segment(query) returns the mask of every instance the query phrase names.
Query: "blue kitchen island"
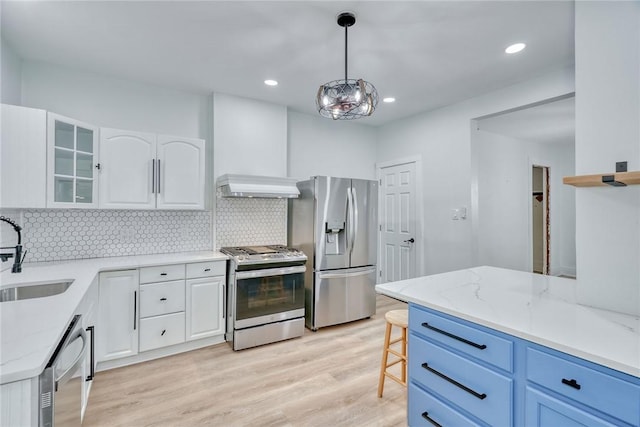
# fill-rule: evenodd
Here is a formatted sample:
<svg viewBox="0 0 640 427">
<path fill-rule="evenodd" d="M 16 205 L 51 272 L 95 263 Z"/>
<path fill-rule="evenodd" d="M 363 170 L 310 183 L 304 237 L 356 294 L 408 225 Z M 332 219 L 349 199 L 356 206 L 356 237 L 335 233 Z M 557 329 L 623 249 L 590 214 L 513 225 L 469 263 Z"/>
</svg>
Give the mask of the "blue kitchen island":
<svg viewBox="0 0 640 427">
<path fill-rule="evenodd" d="M 409 347 L 408 424 L 412 426 L 535 426 L 558 427 L 587 426 L 640 426 L 640 318 L 581 305 L 575 301 L 578 281 L 492 267 L 483 266 L 469 269 L 377 285 L 377 292 L 409 303 Z"/>
</svg>

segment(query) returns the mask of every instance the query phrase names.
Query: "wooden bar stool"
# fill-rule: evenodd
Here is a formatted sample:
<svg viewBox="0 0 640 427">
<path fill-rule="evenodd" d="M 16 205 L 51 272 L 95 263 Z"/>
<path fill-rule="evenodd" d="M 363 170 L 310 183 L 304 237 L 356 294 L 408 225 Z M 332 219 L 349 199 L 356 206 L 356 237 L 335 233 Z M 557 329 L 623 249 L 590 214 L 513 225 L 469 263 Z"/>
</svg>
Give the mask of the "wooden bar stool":
<svg viewBox="0 0 640 427">
<path fill-rule="evenodd" d="M 383 352 L 380 373 L 378 392 L 378 397 L 382 397 L 383 393 L 385 377 L 388 377 L 393 380 L 406 387 L 407 383 L 407 337 L 408 315 L 408 310 L 404 309 L 392 310 L 385 314 L 386 324 L 386 328 Z M 401 379 L 387 371 L 388 368 L 399 363 L 402 363 Z M 391 332 L 393 326 L 399 327 L 403 330 L 401 337 L 391 341 Z M 395 350 L 390 348 L 393 344 L 401 342 L 401 353 Z M 388 358 L 389 352 L 398 358 L 388 364 Z"/>
</svg>

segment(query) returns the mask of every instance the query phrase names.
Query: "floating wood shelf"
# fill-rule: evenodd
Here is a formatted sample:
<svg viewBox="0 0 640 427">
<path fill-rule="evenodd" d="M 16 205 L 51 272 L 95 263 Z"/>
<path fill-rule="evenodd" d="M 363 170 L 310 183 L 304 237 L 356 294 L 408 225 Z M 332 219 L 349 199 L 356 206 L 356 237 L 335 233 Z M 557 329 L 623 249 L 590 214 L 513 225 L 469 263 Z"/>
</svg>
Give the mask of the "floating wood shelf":
<svg viewBox="0 0 640 427">
<path fill-rule="evenodd" d="M 580 187 L 607 186 L 622 186 L 618 183 L 629 185 L 640 185 L 640 171 L 634 171 L 632 172 L 621 172 L 609 174 L 603 174 L 587 175 L 564 177 L 562 182 L 565 184 Z M 608 180 L 612 182 L 610 183 L 604 182 Z"/>
</svg>

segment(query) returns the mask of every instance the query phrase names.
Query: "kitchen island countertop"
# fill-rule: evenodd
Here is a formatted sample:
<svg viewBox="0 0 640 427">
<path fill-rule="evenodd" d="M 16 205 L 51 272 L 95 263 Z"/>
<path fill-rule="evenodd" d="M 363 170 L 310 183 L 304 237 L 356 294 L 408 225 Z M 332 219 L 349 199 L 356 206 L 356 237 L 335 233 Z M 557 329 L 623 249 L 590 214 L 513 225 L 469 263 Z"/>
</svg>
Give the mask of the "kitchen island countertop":
<svg viewBox="0 0 640 427">
<path fill-rule="evenodd" d="M 404 301 L 416 304 L 542 345 L 640 378 L 640 317 L 585 306 L 577 303 L 576 290 L 580 281 L 486 266 L 376 285 L 376 292 Z"/>
<path fill-rule="evenodd" d="M 200 251 L 179 253 L 102 258 L 41 263 L 24 264 L 22 273 L 12 274 L 9 269 L 2 272 L 0 276 L 0 289 L 35 282 L 73 280 L 72 285 L 63 293 L 53 296 L 0 303 L 0 384 L 23 380 L 37 376 L 42 372 L 54 349 L 82 300 L 98 273 L 106 271 L 133 269 L 145 266 L 154 266 L 220 260 L 226 260 L 228 256 L 216 251 Z"/>
</svg>

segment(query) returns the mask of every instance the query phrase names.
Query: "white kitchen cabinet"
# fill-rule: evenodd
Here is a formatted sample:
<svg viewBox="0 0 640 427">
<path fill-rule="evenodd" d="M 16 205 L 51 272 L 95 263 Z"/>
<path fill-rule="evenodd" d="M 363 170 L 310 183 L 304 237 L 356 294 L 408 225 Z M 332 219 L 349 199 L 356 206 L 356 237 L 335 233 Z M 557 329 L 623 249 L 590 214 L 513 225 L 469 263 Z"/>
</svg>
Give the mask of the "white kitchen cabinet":
<svg viewBox="0 0 640 427">
<path fill-rule="evenodd" d="M 186 341 L 223 334 L 225 329 L 224 306 L 224 298 L 225 276 L 212 277 L 196 279 L 188 279 L 186 283 Z"/>
<path fill-rule="evenodd" d="M 205 140 L 198 139 L 158 135 L 157 158 L 158 177 L 157 188 L 157 208 L 162 209 L 204 209 L 205 199 Z"/>
<path fill-rule="evenodd" d="M 89 343 L 89 349 L 86 353 L 85 359 L 82 370 L 83 379 L 82 384 L 82 396 L 81 417 L 83 418 L 87 408 L 89 396 L 97 364 L 96 349 L 96 329 L 99 294 L 99 280 L 97 276 L 87 291 L 78 311 L 82 316 L 82 324 L 86 332 Z"/>
<path fill-rule="evenodd" d="M 98 208 L 98 176 L 97 172 L 99 167 L 98 158 L 98 128 L 87 123 L 48 112 L 47 135 L 47 207 L 72 208 Z"/>
<path fill-rule="evenodd" d="M 140 268 L 140 289 L 141 293 L 140 302 L 140 352 L 166 347 L 185 342 L 185 264 L 173 265 Z"/>
<path fill-rule="evenodd" d="M 100 208 L 133 209 L 204 209 L 205 197 L 205 141 L 200 139 L 168 136 L 114 129 L 102 128 L 100 132 L 100 153 L 101 163 L 100 186 Z"/>
<path fill-rule="evenodd" d="M 139 301 L 138 297 L 139 285 L 139 275 L 138 270 L 126 270 L 100 273 L 99 293 L 99 319 L 97 331 L 98 355 L 98 361 L 105 361 L 134 355 L 138 354 L 138 319 Z"/>
<path fill-rule="evenodd" d="M 100 131 L 100 157 L 101 161 L 100 180 L 100 208 L 126 209 L 154 209 L 156 204 L 154 187 L 156 177 L 155 172 L 156 138 L 155 134 L 103 128 Z"/>
<path fill-rule="evenodd" d="M 157 316 L 144 318 L 140 318 L 140 351 L 146 351 L 165 347 L 177 344 L 184 343 L 185 339 L 185 312 L 180 312 Z"/>
<path fill-rule="evenodd" d="M 0 426 L 38 426 L 38 415 L 39 405 L 33 403 L 37 401 L 39 392 L 39 378 L 36 377 L 8 383 L 0 385 L 0 422 Z"/>
<path fill-rule="evenodd" d="M 2 104 L 1 117 L 0 163 L 1 167 L 0 178 L 1 182 L 0 195 L 0 208 L 42 208 L 46 207 L 47 176 L 46 172 L 47 136 L 47 118 L 45 110 Z"/>
</svg>

